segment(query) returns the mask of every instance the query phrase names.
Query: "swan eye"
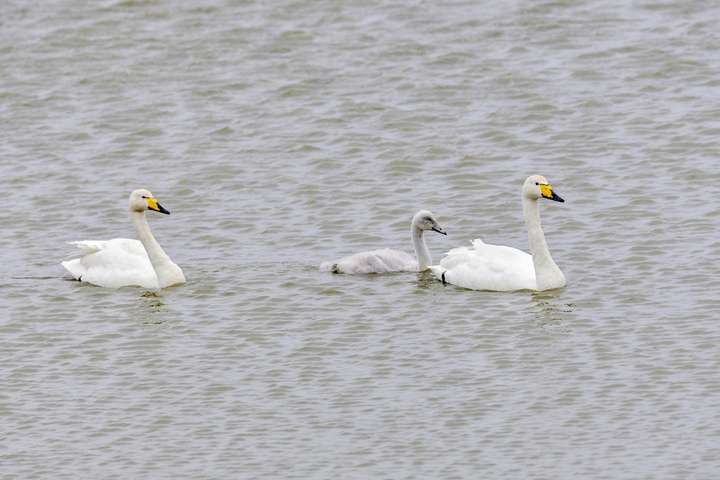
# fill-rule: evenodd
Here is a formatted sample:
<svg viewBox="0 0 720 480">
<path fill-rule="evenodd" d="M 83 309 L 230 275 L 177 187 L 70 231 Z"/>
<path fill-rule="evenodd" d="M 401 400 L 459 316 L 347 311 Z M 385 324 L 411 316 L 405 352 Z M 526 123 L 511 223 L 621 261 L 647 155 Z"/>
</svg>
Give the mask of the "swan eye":
<svg viewBox="0 0 720 480">
<path fill-rule="evenodd" d="M 540 185 L 539 182 L 535 182 L 535 185 L 538 186 Z"/>
<path fill-rule="evenodd" d="M 141 198 L 146 199 L 149 197 L 143 195 L 142 197 L 141 195 Z"/>
</svg>

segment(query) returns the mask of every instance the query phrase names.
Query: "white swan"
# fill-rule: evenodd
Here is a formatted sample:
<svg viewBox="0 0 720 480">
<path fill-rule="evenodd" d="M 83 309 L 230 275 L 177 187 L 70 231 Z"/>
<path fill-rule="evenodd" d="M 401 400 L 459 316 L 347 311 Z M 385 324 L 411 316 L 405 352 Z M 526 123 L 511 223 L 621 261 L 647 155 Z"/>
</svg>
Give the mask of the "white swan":
<svg viewBox="0 0 720 480">
<path fill-rule="evenodd" d="M 415 214 L 411 222 L 411 237 L 415 251 L 416 258 L 403 251 L 385 249 L 363 252 L 343 258 L 335 262 L 326 262 L 320 265 L 320 271 L 331 271 L 335 273 L 358 274 L 381 273 L 408 271 L 416 272 L 425 270 L 432 262 L 431 256 L 423 236 L 424 231 L 432 230 L 441 234 L 447 235 L 435 219 L 432 213 L 426 210 L 421 210 Z"/>
<path fill-rule="evenodd" d="M 444 282 L 475 290 L 510 291 L 527 289 L 539 291 L 564 287 L 566 283 L 565 277 L 550 255 L 541 225 L 537 201 L 541 198 L 564 202 L 554 191 L 543 176 L 534 175 L 527 178 L 522 187 L 522 204 L 532 255 L 511 247 L 486 244 L 479 239 L 474 240 L 471 247 L 459 247 L 448 252 L 439 265 L 429 267 L 434 275 Z"/>
<path fill-rule="evenodd" d="M 161 206 L 148 190 L 141 189 L 131 192 L 129 199 L 130 214 L 140 240 L 119 238 L 105 241 L 85 241 L 69 242 L 81 249 L 82 257 L 62 262 L 62 266 L 68 270 L 75 279 L 102 287 L 115 288 L 126 286 L 139 286 L 152 289 L 164 288 L 173 285 L 184 283 L 185 279 L 183 272 L 168 256 L 153 236 L 145 215 L 145 210 L 151 210 L 166 214 L 171 213 Z"/>
</svg>

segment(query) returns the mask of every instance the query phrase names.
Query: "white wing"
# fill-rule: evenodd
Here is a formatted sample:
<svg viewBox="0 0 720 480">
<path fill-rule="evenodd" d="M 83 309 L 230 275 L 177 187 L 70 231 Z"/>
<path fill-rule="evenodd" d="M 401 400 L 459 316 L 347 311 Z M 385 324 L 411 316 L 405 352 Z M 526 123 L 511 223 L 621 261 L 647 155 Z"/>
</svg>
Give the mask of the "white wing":
<svg viewBox="0 0 720 480">
<path fill-rule="evenodd" d="M 406 252 L 388 249 L 377 250 L 359 253 L 351 256 L 345 257 L 335 262 L 328 262 L 321 264 L 320 271 L 331 271 L 335 273 L 357 274 L 384 273 L 408 271 L 418 271 L 418 264 L 415 258 Z"/>
<path fill-rule="evenodd" d="M 479 239 L 472 241 L 472 247 L 461 247 L 453 249 L 442 259 L 439 266 L 430 267 L 437 278 L 442 279 L 444 273 L 444 281 L 461 287 L 478 290 L 509 291 L 526 289 L 535 290 L 537 286 L 532 255 L 511 247 L 486 244 Z"/>
<path fill-rule="evenodd" d="M 104 241 L 86 241 L 70 242 L 81 250 L 81 256 L 61 263 L 75 279 L 108 288 L 118 288 L 124 286 L 139 286 L 147 288 L 158 288 L 158 279 L 145 249 L 140 241 L 132 239 L 124 239 L 120 238 Z"/>
</svg>

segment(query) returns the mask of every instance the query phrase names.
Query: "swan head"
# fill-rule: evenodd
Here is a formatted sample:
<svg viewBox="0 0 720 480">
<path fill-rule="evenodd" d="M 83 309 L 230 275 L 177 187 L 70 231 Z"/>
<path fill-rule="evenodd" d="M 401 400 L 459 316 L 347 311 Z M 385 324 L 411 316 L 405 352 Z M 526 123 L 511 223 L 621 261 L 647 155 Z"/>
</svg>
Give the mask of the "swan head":
<svg viewBox="0 0 720 480">
<path fill-rule="evenodd" d="M 129 210 L 132 212 L 143 212 L 147 210 L 152 210 L 165 214 L 169 214 L 171 213 L 159 204 L 151 192 L 145 189 L 137 189 L 130 194 L 129 201 Z"/>
<path fill-rule="evenodd" d="M 426 210 L 421 210 L 415 214 L 412 220 L 412 227 L 421 231 L 431 230 L 444 235 L 448 235 L 447 234 L 437 221 L 434 216 L 430 211 Z"/>
<path fill-rule="evenodd" d="M 564 199 L 562 198 L 553 191 L 553 187 L 550 185 L 545 177 L 540 175 L 532 175 L 525 180 L 523 187 L 523 196 L 532 200 L 536 200 L 543 198 L 564 203 Z"/>
</svg>

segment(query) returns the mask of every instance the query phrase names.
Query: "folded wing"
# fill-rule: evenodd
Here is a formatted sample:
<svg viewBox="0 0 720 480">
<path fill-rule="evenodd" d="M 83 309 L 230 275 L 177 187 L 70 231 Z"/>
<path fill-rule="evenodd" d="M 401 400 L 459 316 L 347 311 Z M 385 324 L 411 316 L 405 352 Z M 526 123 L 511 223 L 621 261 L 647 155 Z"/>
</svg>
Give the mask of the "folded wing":
<svg viewBox="0 0 720 480">
<path fill-rule="evenodd" d="M 133 239 L 114 239 L 105 241 L 79 241 L 70 243 L 78 247 L 80 251 L 80 257 L 60 263 L 75 279 L 108 288 L 118 288 L 124 286 L 139 286 L 147 288 L 158 288 L 158 279 L 146 252 L 141 242 Z"/>
</svg>

